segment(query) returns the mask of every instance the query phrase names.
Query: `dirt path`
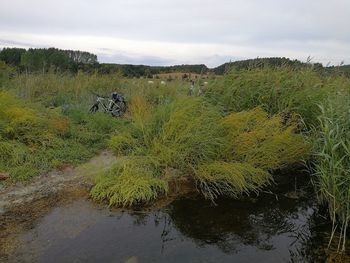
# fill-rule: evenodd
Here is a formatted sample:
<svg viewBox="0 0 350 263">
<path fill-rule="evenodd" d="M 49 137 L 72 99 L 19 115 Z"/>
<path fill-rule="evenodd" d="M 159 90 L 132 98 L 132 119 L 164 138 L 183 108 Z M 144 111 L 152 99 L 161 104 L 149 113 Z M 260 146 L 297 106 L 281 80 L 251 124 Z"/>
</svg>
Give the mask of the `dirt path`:
<svg viewBox="0 0 350 263">
<path fill-rule="evenodd" d="M 0 215 L 3 214 L 17 206 L 21 206 L 27 203 L 31 203 L 43 198 L 46 198 L 57 194 L 61 191 L 71 187 L 78 188 L 82 187 L 87 188 L 91 187 L 92 177 L 104 169 L 108 169 L 112 164 L 116 162 L 116 159 L 112 153 L 107 151 L 105 151 L 93 158 L 88 162 L 82 165 L 75 167 L 69 166 L 61 170 L 54 170 L 44 175 L 35 178 L 29 183 L 24 184 L 20 183 L 0 189 Z"/>
<path fill-rule="evenodd" d="M 0 189 L 0 262 L 7 262 L 8 255 L 16 248 L 16 244 L 17 236 L 24 231 L 33 227 L 36 221 L 48 212 L 52 207 L 81 198 L 88 198 L 89 192 L 93 182 L 92 178 L 98 173 L 111 167 L 117 160 L 111 152 L 105 151 L 84 164 L 76 167 L 69 166 L 61 171 L 54 170 L 44 175 L 33 178 L 32 182 L 26 184 L 20 183 Z"/>
</svg>

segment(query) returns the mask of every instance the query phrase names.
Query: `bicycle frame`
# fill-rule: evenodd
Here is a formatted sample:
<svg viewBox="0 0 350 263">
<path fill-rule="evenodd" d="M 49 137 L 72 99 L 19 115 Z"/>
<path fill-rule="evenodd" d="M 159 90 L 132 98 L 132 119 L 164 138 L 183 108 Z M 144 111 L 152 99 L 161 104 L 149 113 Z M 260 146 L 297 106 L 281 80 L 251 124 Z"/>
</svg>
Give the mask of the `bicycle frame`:
<svg viewBox="0 0 350 263">
<path fill-rule="evenodd" d="M 97 101 L 102 107 L 105 112 L 111 112 L 113 107 L 113 105 L 115 105 L 119 107 L 112 99 L 110 99 L 98 96 L 97 99 Z M 108 105 L 105 104 L 106 100 L 108 103 Z"/>
<path fill-rule="evenodd" d="M 109 99 L 111 98 L 101 96 L 96 93 L 92 92 L 97 97 L 95 102 L 89 111 L 93 113 L 98 111 L 99 109 L 99 105 L 102 110 L 102 111 L 107 113 L 111 113 L 113 117 L 119 117 L 123 114 L 124 114 L 126 109 L 126 105 L 123 97 L 119 98 L 118 98 L 117 102 L 115 98 Z"/>
</svg>

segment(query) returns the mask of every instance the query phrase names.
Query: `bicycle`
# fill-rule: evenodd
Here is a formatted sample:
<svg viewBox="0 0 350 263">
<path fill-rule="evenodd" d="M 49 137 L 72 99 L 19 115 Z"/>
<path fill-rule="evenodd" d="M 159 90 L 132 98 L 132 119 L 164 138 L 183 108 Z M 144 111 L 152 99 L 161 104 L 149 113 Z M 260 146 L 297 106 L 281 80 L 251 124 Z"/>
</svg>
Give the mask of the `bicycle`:
<svg viewBox="0 0 350 263">
<path fill-rule="evenodd" d="M 93 104 L 89 111 L 91 113 L 96 113 L 99 109 L 101 105 L 103 112 L 110 113 L 114 117 L 119 117 L 123 115 L 126 111 L 126 103 L 124 97 L 120 94 L 114 92 L 112 95 L 112 99 L 107 97 L 102 96 L 94 92 L 90 92 L 97 96 L 96 102 Z"/>
</svg>

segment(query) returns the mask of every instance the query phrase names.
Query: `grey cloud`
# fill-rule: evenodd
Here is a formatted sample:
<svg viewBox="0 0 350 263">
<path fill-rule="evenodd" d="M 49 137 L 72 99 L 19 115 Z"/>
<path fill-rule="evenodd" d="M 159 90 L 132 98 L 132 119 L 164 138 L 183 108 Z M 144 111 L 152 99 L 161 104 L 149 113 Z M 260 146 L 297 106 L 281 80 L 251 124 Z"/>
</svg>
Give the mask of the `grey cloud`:
<svg viewBox="0 0 350 263">
<path fill-rule="evenodd" d="M 14 46 L 23 47 L 25 48 L 33 46 L 33 44 L 28 42 L 24 42 L 12 40 L 4 39 L 0 39 L 0 46 L 6 47 L 7 46 Z M 36 46 L 36 47 L 40 47 L 38 46 L 40 45 Z"/>
<path fill-rule="evenodd" d="M 117 1 L 107 0 L 94 1 L 90 0 L 65 0 L 57 1 L 35 0 L 29 1 L 13 0 L 1 3 L 0 16 L 0 38 L 3 32 L 39 34 L 52 34 L 66 36 L 87 36 L 116 38 L 137 41 L 151 41 L 165 43 L 229 45 L 235 47 L 250 48 L 255 50 L 255 56 L 267 54 L 281 55 L 270 49 L 289 50 L 299 54 L 300 58 L 315 51 L 315 43 L 322 42 L 336 42 L 340 50 L 349 51 L 350 41 L 350 21 L 348 14 L 350 7 L 350 0 L 283 0 L 179 0 L 175 1 L 157 0 L 121 0 Z M 317 51 L 329 59 L 341 56 L 340 51 L 333 53 L 335 49 L 328 49 L 326 45 L 322 47 L 316 43 Z M 227 54 L 218 50 L 204 57 L 215 57 L 215 53 L 223 59 L 227 57 L 248 57 L 252 54 Z M 157 54 L 145 54 L 140 56 L 140 61 L 147 57 L 151 60 Z M 185 53 L 179 60 L 187 59 Z M 131 62 L 134 56 L 128 55 Z M 175 59 L 165 59 L 171 62 Z M 80 49 L 84 49 L 83 43 Z"/>
<path fill-rule="evenodd" d="M 135 57 L 131 56 L 126 53 L 121 53 L 110 55 L 109 55 L 102 53 L 97 53 L 98 59 L 100 62 L 107 63 L 129 64 L 144 65 L 160 66 L 169 65 L 173 65 L 179 63 L 178 61 L 170 59 L 163 58 L 155 56 L 141 56 Z"/>
</svg>

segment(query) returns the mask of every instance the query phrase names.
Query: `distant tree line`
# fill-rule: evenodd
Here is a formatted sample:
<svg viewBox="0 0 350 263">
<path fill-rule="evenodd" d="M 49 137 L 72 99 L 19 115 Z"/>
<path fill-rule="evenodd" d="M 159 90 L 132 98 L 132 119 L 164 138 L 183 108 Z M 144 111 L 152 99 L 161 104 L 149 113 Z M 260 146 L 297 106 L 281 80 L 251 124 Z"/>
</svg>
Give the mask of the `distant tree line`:
<svg viewBox="0 0 350 263">
<path fill-rule="evenodd" d="M 320 63 L 311 63 L 310 59 L 306 62 L 302 62 L 298 60 L 293 60 L 283 57 L 271 57 L 269 58 L 259 58 L 237 61 L 226 63 L 219 66 L 210 70 L 217 75 L 222 75 L 232 70 L 247 70 L 251 69 L 267 67 L 274 68 L 287 66 L 297 69 L 304 68 L 308 67 L 324 75 L 332 75 L 336 74 L 345 76 L 350 77 L 350 65 L 329 66 L 324 66 Z"/>
<path fill-rule="evenodd" d="M 118 72 L 127 77 L 151 77 L 155 74 L 174 72 L 188 72 L 200 74 L 206 74 L 209 70 L 204 64 L 196 65 L 155 66 L 123 64 L 116 64 L 98 63 L 97 56 L 89 52 L 69 50 L 63 50 L 55 48 L 31 48 L 27 50 L 22 48 L 5 48 L 0 51 L 0 60 L 11 66 L 16 68 L 20 71 L 24 72 L 45 72 L 52 69 L 57 71 L 77 73 L 80 70 L 86 72 L 97 72 L 103 74 L 113 74 Z"/>
<path fill-rule="evenodd" d="M 98 63 L 96 55 L 88 52 L 81 51 L 67 50 L 63 50 L 55 48 L 31 48 L 27 50 L 20 48 L 5 48 L 0 51 L 0 60 L 3 61 L 7 64 L 17 68 L 22 71 L 27 71 L 32 72 L 41 71 L 45 72 L 52 68 L 56 70 L 77 72 L 80 69 L 85 67 L 85 65 L 89 65 L 96 66 Z"/>
<path fill-rule="evenodd" d="M 69 72 L 74 73 L 81 71 L 89 73 L 96 72 L 102 74 L 112 74 L 119 73 L 126 77 L 151 77 L 156 74 L 167 73 L 192 73 L 201 74 L 214 73 L 217 75 L 222 75 L 231 70 L 243 70 L 266 67 L 267 66 L 272 68 L 286 66 L 297 68 L 310 67 L 328 74 L 340 73 L 350 76 L 350 65 L 345 65 L 328 67 L 324 67 L 319 63 L 305 63 L 298 60 L 293 60 L 283 57 L 257 58 L 226 63 L 214 68 L 210 69 L 204 64 L 189 65 L 159 66 L 136 65 L 126 64 L 115 64 L 99 63 L 96 55 L 88 52 L 69 50 L 63 50 L 55 48 L 31 48 L 27 50 L 22 48 L 5 48 L 0 51 L 0 60 L 22 72 L 45 72 L 49 70 L 54 70 L 62 72 Z"/>
<path fill-rule="evenodd" d="M 330 74 L 343 74 L 348 77 L 350 77 L 350 65 L 340 65 L 338 66 L 332 66 L 326 67 L 326 72 Z"/>
<path fill-rule="evenodd" d="M 151 77 L 156 74 L 164 73 L 181 72 L 187 72 L 201 74 L 205 74 L 209 72 L 209 68 L 205 64 L 193 65 L 186 65 L 164 66 L 152 66 L 142 65 L 120 64 L 98 64 L 98 72 L 103 74 L 107 74 L 111 73 L 120 72 L 125 76 L 130 77 Z"/>
</svg>

